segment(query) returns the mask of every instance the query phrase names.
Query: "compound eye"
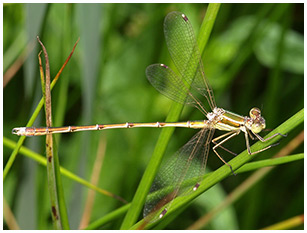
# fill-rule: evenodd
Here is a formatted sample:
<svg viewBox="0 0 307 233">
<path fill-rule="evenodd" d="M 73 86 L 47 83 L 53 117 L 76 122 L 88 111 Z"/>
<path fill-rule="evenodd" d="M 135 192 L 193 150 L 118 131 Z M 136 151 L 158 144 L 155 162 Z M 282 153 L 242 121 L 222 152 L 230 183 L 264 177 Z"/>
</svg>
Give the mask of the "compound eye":
<svg viewBox="0 0 307 233">
<path fill-rule="evenodd" d="M 250 113 L 249 113 L 251 118 L 254 119 L 261 117 L 261 113 L 260 109 L 255 107 L 256 108 L 252 108 L 250 111 Z"/>
<path fill-rule="evenodd" d="M 251 128 L 252 132 L 256 133 L 260 133 L 264 128 L 265 130 L 266 124 L 265 126 L 265 122 L 262 123 L 260 124 L 261 123 L 253 124 Z"/>
</svg>

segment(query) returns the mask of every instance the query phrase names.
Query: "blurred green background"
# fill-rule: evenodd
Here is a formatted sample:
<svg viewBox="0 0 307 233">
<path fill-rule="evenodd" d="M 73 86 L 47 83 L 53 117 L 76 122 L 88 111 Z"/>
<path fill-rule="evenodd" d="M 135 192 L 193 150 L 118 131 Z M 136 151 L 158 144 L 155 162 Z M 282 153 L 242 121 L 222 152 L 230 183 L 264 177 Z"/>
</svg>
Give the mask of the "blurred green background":
<svg viewBox="0 0 307 233">
<path fill-rule="evenodd" d="M 197 35 L 208 5 L 204 4 L 4 4 L 3 9 L 3 66 L 4 70 L 3 111 L 3 136 L 17 141 L 18 137 L 11 134 L 12 127 L 25 126 L 41 97 L 41 91 L 37 55 L 41 48 L 35 39 L 38 34 L 48 51 L 51 69 L 51 77 L 55 76 L 69 54 L 76 40 L 81 38 L 71 59 L 62 74 L 52 93 L 53 119 L 54 126 L 71 125 L 85 125 L 101 123 L 146 122 L 164 121 L 172 103 L 153 88 L 146 79 L 145 68 L 152 63 L 171 64 L 163 33 L 163 19 L 172 10 L 184 12 L 190 20 Z M 214 91 L 217 105 L 245 116 L 254 105 L 261 109 L 267 122 L 267 128 L 273 129 L 303 108 L 304 98 L 304 44 L 303 39 L 304 17 L 303 4 L 222 4 L 203 56 L 205 71 Z M 153 151 L 161 129 L 119 129 L 96 132 L 88 132 L 60 135 L 57 140 L 61 166 L 90 181 L 100 139 L 106 143 L 106 150 L 98 186 L 119 195 L 130 202 Z M 277 167 L 229 208 L 210 223 L 205 229 L 258 229 L 303 213 L 303 162 L 299 161 Z M 21 229 L 52 229 L 46 177 L 46 168 L 19 154 L 4 183 L 4 196 L 14 214 Z M 246 179 L 251 173 L 228 177 L 215 189 L 204 194 L 170 224 L 165 229 L 184 229 L 223 200 L 225 196 Z M 84 207 L 88 189 L 64 176 L 64 190 L 71 229 L 78 228 Z M 119 201 L 97 193 L 90 219 L 94 221 L 122 205 Z M 176 129 L 167 150 L 166 157 L 173 153 L 188 141 L 196 131 L 189 129 Z M 269 158 L 281 149 L 303 129 L 302 125 L 293 131 L 275 147 L 257 156 L 258 160 Z M 25 146 L 40 154 L 45 155 L 44 137 L 31 137 L 26 139 Z M 227 143 L 227 148 L 239 154 L 246 148 L 243 134 Z M 195 109 L 186 107 L 181 116 L 181 120 L 195 120 L 205 118 Z M 210 156 L 208 167 L 213 170 L 223 165 L 215 156 Z M 122 219 L 102 226 L 102 229 L 118 229 Z M 4 166 L 13 150 L 4 145 L 3 152 Z M 41 113 L 34 126 L 44 126 L 44 114 Z M 231 155 L 222 151 L 224 158 L 230 161 Z M 292 153 L 303 152 L 302 145 Z"/>
</svg>

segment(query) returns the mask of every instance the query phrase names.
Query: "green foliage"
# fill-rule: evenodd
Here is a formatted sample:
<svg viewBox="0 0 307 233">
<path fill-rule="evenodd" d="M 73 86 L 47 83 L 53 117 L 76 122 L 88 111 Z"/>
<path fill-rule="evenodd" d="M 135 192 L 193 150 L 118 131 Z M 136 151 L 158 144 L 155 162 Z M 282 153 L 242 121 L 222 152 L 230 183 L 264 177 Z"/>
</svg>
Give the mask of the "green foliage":
<svg viewBox="0 0 307 233">
<path fill-rule="evenodd" d="M 172 103 L 153 88 L 146 79 L 145 70 L 148 65 L 155 63 L 171 64 L 163 33 L 163 20 L 169 11 L 177 10 L 187 14 L 197 35 L 208 6 L 206 4 L 10 4 L 3 7 L 4 19 L 3 48 L 4 75 L 25 48 L 25 44 L 32 43 L 38 34 L 48 51 L 52 78 L 56 74 L 69 54 L 76 40 L 80 37 L 80 42 L 52 92 L 54 126 L 71 125 L 84 125 L 100 123 L 145 122 L 165 121 Z M 304 101 L 303 56 L 301 36 L 303 36 L 303 4 L 222 4 L 220 8 L 203 56 L 204 68 L 214 92 L 217 105 L 242 115 L 247 115 L 250 108 L 257 106 L 261 108 L 266 121 L 267 128 L 274 129 L 302 109 Z M 92 173 L 100 137 L 105 135 L 106 145 L 105 157 L 97 186 L 122 197 L 130 202 L 133 198 L 156 145 L 161 129 L 141 128 L 67 134 L 56 137 L 61 167 L 89 181 Z M 221 221 L 230 222 L 229 226 L 240 229 L 259 229 L 303 213 L 303 162 L 299 161 L 279 165 L 268 175 L 247 192 L 234 204 L 230 205 L 228 212 Z M 49 200 L 47 189 L 46 169 L 41 169 L 40 163 L 16 153 L 16 158 L 11 159 L 11 167 L 5 174 L 4 195 L 16 218 L 21 229 L 52 229 Z M 42 97 L 39 79 L 37 55 L 40 49 L 39 43 L 34 43 L 34 48 L 18 71 L 3 90 L 3 136 L 17 142 L 19 138 L 11 134 L 12 127 L 25 126 Z M 124 205 L 118 200 L 96 192 L 93 208 L 90 213 L 90 229 L 119 229 L 129 205 Z M 63 186 L 69 221 L 71 229 L 78 229 L 89 188 L 70 178 L 63 177 Z M 157 226 L 164 229 L 184 229 L 212 208 L 206 199 L 201 198 L 208 193 L 204 192 L 199 200 L 179 208 L 172 220 L 165 219 L 164 225 Z M 224 198 L 250 175 L 246 172 L 226 178 L 211 195 Z M 183 146 L 196 131 L 190 129 L 176 129 L 168 144 L 165 155 L 167 157 Z M 288 136 L 280 140 L 279 145 L 257 155 L 256 160 L 267 160 L 283 148 L 304 128 L 300 125 L 288 132 Z M 19 143 L 40 154 L 45 154 L 45 137 L 30 137 Z M 238 154 L 246 149 L 244 138 L 240 135 L 224 146 Z M 188 107 L 183 110 L 180 120 L 195 120 L 205 118 L 200 112 Z M 213 172 L 223 164 L 210 152 L 208 166 Z M 11 147 L 3 146 L 4 167 L 8 162 L 12 153 Z M 42 112 L 34 123 L 35 127 L 45 125 Z M 231 155 L 222 150 L 221 154 L 227 162 L 233 159 Z M 219 225 L 212 223 L 205 229 L 219 229 Z M 290 153 L 303 153 L 302 145 Z M 6 230 L 8 225 L 4 222 Z"/>
</svg>

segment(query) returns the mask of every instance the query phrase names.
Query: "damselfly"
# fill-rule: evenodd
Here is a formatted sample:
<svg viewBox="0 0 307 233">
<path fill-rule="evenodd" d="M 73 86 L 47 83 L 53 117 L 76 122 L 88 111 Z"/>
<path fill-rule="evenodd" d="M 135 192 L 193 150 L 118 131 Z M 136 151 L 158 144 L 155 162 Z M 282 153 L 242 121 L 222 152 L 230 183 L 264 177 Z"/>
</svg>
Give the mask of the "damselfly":
<svg viewBox="0 0 307 233">
<path fill-rule="evenodd" d="M 195 191 L 200 185 L 199 179 L 204 175 L 211 141 L 214 145 L 212 149 L 222 162 L 229 166 L 232 172 L 232 167 L 217 153 L 217 148 L 221 148 L 232 153 L 222 145 L 227 141 L 243 132 L 245 136 L 247 150 L 250 155 L 261 152 L 273 146 L 271 145 L 257 151 L 251 151 L 249 142 L 249 138 L 256 138 L 263 142 L 267 141 L 279 135 L 286 136 L 279 133 L 274 134 L 270 137 L 265 139 L 258 135 L 266 126 L 264 118 L 261 115 L 261 111 L 257 108 L 251 108 L 249 115 L 244 117 L 217 107 L 214 98 L 213 92 L 204 74 L 203 66 L 193 30 L 188 18 L 183 14 L 179 12 L 171 12 L 166 17 L 164 23 L 164 32 L 169 52 L 179 73 L 179 76 L 167 66 L 163 64 L 154 64 L 147 67 L 146 74 L 149 81 L 156 89 L 169 98 L 182 104 L 191 105 L 197 108 L 206 116 L 206 120 L 180 122 L 129 123 L 115 124 L 100 124 L 85 126 L 49 127 L 24 127 L 14 128 L 12 133 L 17 135 L 34 136 L 58 133 L 67 133 L 80 131 L 99 130 L 119 128 L 150 127 L 183 127 L 188 128 L 199 129 L 201 130 L 171 158 L 160 170 L 154 181 L 144 207 L 144 217 L 152 216 L 151 221 L 161 218 L 165 215 L 175 197 Z M 198 93 L 207 99 L 208 106 L 212 111 L 207 111 L 205 105 L 199 100 Z M 215 129 L 226 131 L 228 132 L 213 139 Z M 185 182 L 192 178 L 199 181 L 191 183 Z"/>
</svg>

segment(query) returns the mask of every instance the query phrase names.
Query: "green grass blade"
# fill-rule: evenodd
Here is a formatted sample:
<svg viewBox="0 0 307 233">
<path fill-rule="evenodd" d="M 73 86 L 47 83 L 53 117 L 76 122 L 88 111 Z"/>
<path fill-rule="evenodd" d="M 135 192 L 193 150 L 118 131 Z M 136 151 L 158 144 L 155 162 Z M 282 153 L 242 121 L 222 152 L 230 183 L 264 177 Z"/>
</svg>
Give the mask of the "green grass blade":
<svg viewBox="0 0 307 233">
<path fill-rule="evenodd" d="M 302 153 L 293 155 L 289 156 L 286 156 L 278 158 L 268 159 L 254 162 L 248 163 L 239 168 L 236 172 L 237 174 L 254 170 L 261 169 L 259 168 L 274 166 L 292 162 L 299 160 L 304 159 L 304 154 Z"/>
<path fill-rule="evenodd" d="M 93 230 L 97 229 L 105 224 L 114 220 L 118 218 L 127 212 L 131 205 L 130 203 L 129 203 L 115 210 L 99 219 L 88 225 L 84 230 Z"/>
<path fill-rule="evenodd" d="M 213 3 L 208 5 L 208 9 L 202 24 L 200 29 L 199 34 L 197 41 L 199 50 L 201 54 L 204 52 L 204 49 L 208 41 L 217 15 L 220 8 L 221 4 L 220 4 Z"/>
<path fill-rule="evenodd" d="M 61 169 L 58 156 L 56 143 L 54 135 L 52 135 L 53 139 L 54 153 L 54 172 L 56 183 L 56 187 L 58 202 L 61 219 L 62 228 L 66 230 L 68 230 L 70 229 L 67 211 L 64 193 L 62 181 L 61 177 L 61 173 L 60 169 Z"/>
<path fill-rule="evenodd" d="M 164 128 L 161 133 L 152 156 L 149 162 L 146 170 L 139 185 L 127 214 L 121 226 L 121 229 L 127 229 L 131 227 L 136 221 L 143 207 L 145 200 L 147 194 L 158 170 L 160 164 L 169 141 L 174 131 L 174 128 Z M 207 42 L 216 18 L 220 4 L 209 4 L 208 10 L 204 19 L 202 31 L 203 33 L 199 35 L 198 40 L 202 45 L 202 50 L 200 50 L 201 55 L 204 49 Z M 166 119 L 167 122 L 177 121 L 183 108 L 183 105 L 174 103 Z"/>
</svg>

